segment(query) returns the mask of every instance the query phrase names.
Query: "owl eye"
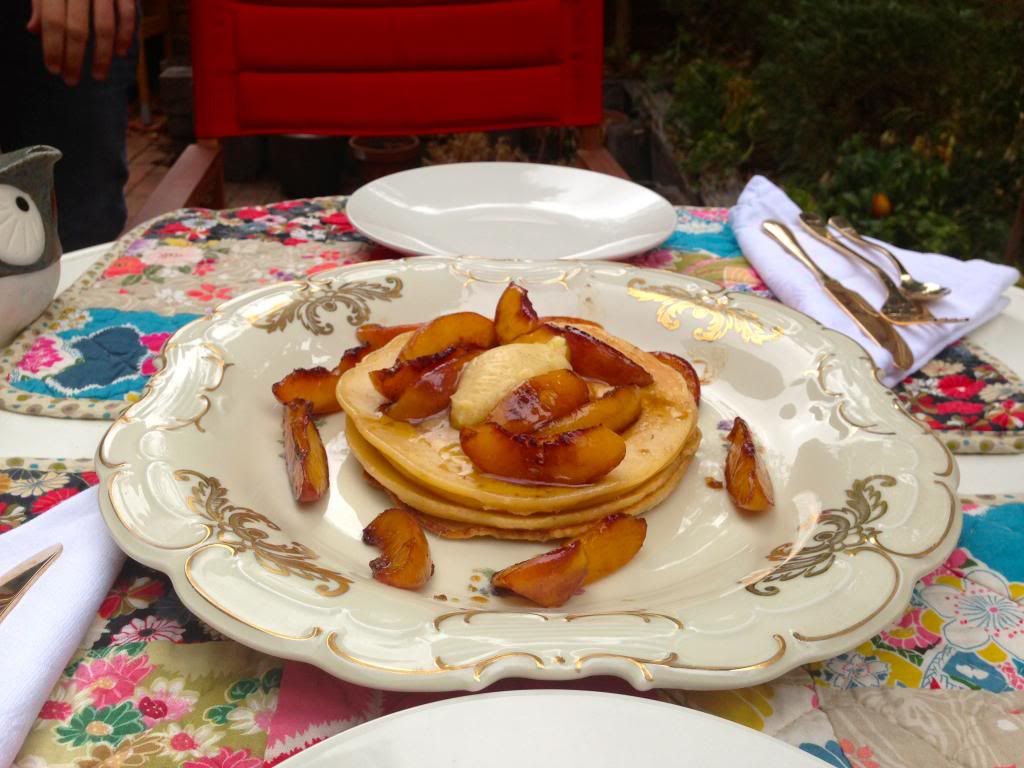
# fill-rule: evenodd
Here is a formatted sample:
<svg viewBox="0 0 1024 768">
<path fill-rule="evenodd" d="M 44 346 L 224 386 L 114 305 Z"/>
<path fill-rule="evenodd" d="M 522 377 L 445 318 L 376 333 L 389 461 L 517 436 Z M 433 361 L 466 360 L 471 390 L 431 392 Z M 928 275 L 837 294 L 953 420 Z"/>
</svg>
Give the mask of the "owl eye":
<svg viewBox="0 0 1024 768">
<path fill-rule="evenodd" d="M 45 228 L 39 211 L 31 197 L 16 187 L 0 184 L 0 262 L 13 266 L 27 266 L 38 260 L 44 253 L 46 238 Z"/>
</svg>

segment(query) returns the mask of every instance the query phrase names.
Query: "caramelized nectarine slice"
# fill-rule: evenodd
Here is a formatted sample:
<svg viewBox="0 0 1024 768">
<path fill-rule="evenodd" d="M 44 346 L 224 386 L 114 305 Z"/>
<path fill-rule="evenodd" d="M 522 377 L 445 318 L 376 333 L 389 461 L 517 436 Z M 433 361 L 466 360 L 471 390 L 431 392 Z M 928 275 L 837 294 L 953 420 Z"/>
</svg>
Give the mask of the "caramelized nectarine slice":
<svg viewBox="0 0 1024 768">
<path fill-rule="evenodd" d="M 589 584 L 614 572 L 629 562 L 640 550 L 645 540 L 647 529 L 647 523 L 645 519 L 620 513 L 616 513 L 603 519 L 577 537 L 574 541 L 579 541 L 587 556 L 587 574 L 583 584 Z"/>
<path fill-rule="evenodd" d="M 363 542 L 381 549 L 382 555 L 369 563 L 374 579 L 394 587 L 413 590 L 421 588 L 428 581 L 434 570 L 427 540 L 419 522 L 413 514 L 405 509 L 391 508 L 378 515 L 363 531 Z"/>
<path fill-rule="evenodd" d="M 577 328 L 568 327 L 560 329 L 569 346 L 571 364 L 574 370 L 582 376 L 601 380 L 613 385 L 628 385 L 647 386 L 653 382 L 653 376 L 640 365 L 615 348 Z"/>
<path fill-rule="evenodd" d="M 700 379 L 692 365 L 685 359 L 672 353 L 661 351 L 650 353 L 661 362 L 671 367 L 681 374 L 690 392 L 694 399 L 695 403 L 699 405 L 701 396 L 701 386 Z"/>
<path fill-rule="evenodd" d="M 382 347 L 401 334 L 418 330 L 424 324 L 420 323 L 386 326 L 374 323 L 366 323 L 356 329 L 356 336 L 359 341 L 375 350 Z"/>
<path fill-rule="evenodd" d="M 276 399 L 283 404 L 299 399 L 307 401 L 311 404 L 313 415 L 320 415 L 338 412 L 340 408 L 335 392 L 340 373 L 336 370 L 328 370 L 322 366 L 308 369 L 296 369 L 272 386 L 272 391 Z"/>
<path fill-rule="evenodd" d="M 742 510 L 754 513 L 763 513 L 772 507 L 774 503 L 772 483 L 754 443 L 750 428 L 742 418 L 737 417 L 727 438 L 730 444 L 725 466 L 725 480 L 727 491 L 736 506 Z"/>
<path fill-rule="evenodd" d="M 313 413 L 312 405 L 305 400 L 297 399 L 285 403 L 283 413 L 283 427 L 285 454 L 285 462 L 294 498 L 300 502 L 310 502 L 318 500 L 327 491 L 329 483 L 328 466 L 326 452 L 317 428 L 312 419 Z"/>
<path fill-rule="evenodd" d="M 426 373 L 435 367 L 453 358 L 460 350 L 456 347 L 449 347 L 435 354 L 423 356 L 409 360 L 398 360 L 388 368 L 371 371 L 369 375 L 372 384 L 379 393 L 390 401 L 397 400 L 405 390 L 416 382 Z"/>
<path fill-rule="evenodd" d="M 498 343 L 503 344 L 509 343 L 518 337 L 534 329 L 538 323 L 538 317 L 527 294 L 526 290 L 514 283 L 510 283 L 501 296 L 496 307 L 494 322 Z"/>
<path fill-rule="evenodd" d="M 545 343 L 556 335 L 561 335 L 568 344 L 571 364 L 574 371 L 582 376 L 600 380 L 613 385 L 628 385 L 647 386 L 653 382 L 653 376 L 640 365 L 612 346 L 577 328 L 544 324 L 516 339 L 516 343 Z"/>
<path fill-rule="evenodd" d="M 448 407 L 453 393 L 457 387 L 462 368 L 481 351 L 458 349 L 446 359 L 421 375 L 419 379 L 406 388 L 395 401 L 383 409 L 386 414 L 392 418 L 403 421 L 410 421 L 425 418 Z"/>
<path fill-rule="evenodd" d="M 589 401 L 589 389 L 586 382 L 571 371 L 562 369 L 535 376 L 526 380 L 502 398 L 488 416 L 488 420 L 515 434 L 535 431 L 546 424 L 577 409 Z"/>
<path fill-rule="evenodd" d="M 492 320 L 474 312 L 460 312 L 441 316 L 417 330 L 404 346 L 399 356 L 399 360 L 410 360 L 420 357 L 434 354 L 453 346 L 473 347 L 484 349 L 494 346 L 496 342 L 495 326 Z"/>
<path fill-rule="evenodd" d="M 484 472 L 510 480 L 538 483 L 580 485 L 593 482 L 609 472 L 623 460 L 626 451 L 624 439 L 607 428 L 599 426 L 588 429 L 568 432 L 543 438 L 527 434 L 514 434 L 496 424 L 486 423 L 473 427 L 464 428 L 459 435 L 462 449 L 477 468 Z"/>
<path fill-rule="evenodd" d="M 491 583 L 495 588 L 512 591 L 543 607 L 554 608 L 563 605 L 582 586 L 587 575 L 587 557 L 583 545 L 577 540 L 567 545 L 503 569 L 492 576 Z"/>
<path fill-rule="evenodd" d="M 641 411 L 641 398 L 637 386 L 626 386 L 611 389 L 595 400 L 581 406 L 574 411 L 550 423 L 541 430 L 541 435 L 546 436 L 568 431 L 584 429 L 596 426 L 603 426 L 615 432 L 621 433 L 636 421 Z"/>
<path fill-rule="evenodd" d="M 367 344 L 363 344 L 346 350 L 334 370 L 339 376 L 354 367 L 366 357 L 374 348 Z"/>
</svg>

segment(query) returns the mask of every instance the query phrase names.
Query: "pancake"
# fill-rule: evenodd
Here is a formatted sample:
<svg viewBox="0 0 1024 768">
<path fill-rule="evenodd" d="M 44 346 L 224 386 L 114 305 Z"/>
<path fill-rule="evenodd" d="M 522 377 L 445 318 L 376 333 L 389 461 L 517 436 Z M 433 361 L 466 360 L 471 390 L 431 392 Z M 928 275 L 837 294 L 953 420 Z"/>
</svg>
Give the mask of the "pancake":
<svg viewBox="0 0 1024 768">
<path fill-rule="evenodd" d="M 627 448 L 623 461 L 605 476 L 590 484 L 578 486 L 533 485 L 510 482 L 480 473 L 461 449 L 458 432 L 449 425 L 447 410 L 415 424 L 393 420 L 378 411 L 385 401 L 372 385 L 369 372 L 391 366 L 410 335 L 400 335 L 342 376 L 337 386 L 337 398 L 354 428 L 386 461 L 415 487 L 428 490 L 431 494 L 465 508 L 528 516 L 591 508 L 604 501 L 621 497 L 640 487 L 677 461 L 696 428 L 697 407 L 680 374 L 640 349 L 593 326 L 585 325 L 581 329 L 615 348 L 646 369 L 655 381 L 641 390 L 642 406 L 639 420 L 623 433 Z"/>
<path fill-rule="evenodd" d="M 678 457 L 669 466 L 630 492 L 611 500 L 588 507 L 551 514 L 540 513 L 528 516 L 481 510 L 459 505 L 440 497 L 401 474 L 377 451 L 370 445 L 350 422 L 346 429 L 346 437 L 351 451 L 369 476 L 397 501 L 432 520 L 454 523 L 452 530 L 458 531 L 460 525 L 488 532 L 449 536 L 453 538 L 487 535 L 503 538 L 525 538 L 511 535 L 527 532 L 544 537 L 538 540 L 559 537 L 549 532 L 587 525 L 616 512 L 639 514 L 657 503 L 679 483 L 699 443 L 700 433 L 696 430 Z M 491 531 L 499 531 L 506 535 L 500 535 Z"/>
</svg>

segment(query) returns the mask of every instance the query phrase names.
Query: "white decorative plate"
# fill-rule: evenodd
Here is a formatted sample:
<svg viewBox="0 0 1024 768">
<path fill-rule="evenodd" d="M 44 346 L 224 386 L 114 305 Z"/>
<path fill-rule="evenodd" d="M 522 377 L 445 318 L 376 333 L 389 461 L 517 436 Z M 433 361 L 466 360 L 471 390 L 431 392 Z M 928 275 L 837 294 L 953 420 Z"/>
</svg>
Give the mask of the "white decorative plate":
<svg viewBox="0 0 1024 768">
<path fill-rule="evenodd" d="M 548 690 L 495 693 L 449 699 L 399 712 L 344 731 L 284 762 L 286 768 L 393 768 L 399 766 L 448 766 L 452 768 L 523 768 L 562 768 L 581 765 L 590 768 L 620 768 L 625 765 L 656 766 L 683 764 L 711 768 L 732 768 L 755 765 L 759 768 L 823 768 L 824 763 L 790 745 L 733 722 L 676 705 L 635 697 L 583 691 Z"/>
<path fill-rule="evenodd" d="M 671 204 L 659 195 L 633 182 L 604 174 L 569 167 L 521 163 L 481 162 L 427 166 L 383 177 L 360 188 L 350 198 L 345 209 L 353 225 L 366 236 L 400 252 L 418 255 L 466 256 L 499 259 L 619 259 L 658 246 L 673 233 L 677 217 Z"/>
<path fill-rule="evenodd" d="M 899 407 L 858 345 L 784 306 L 749 296 L 719 293 L 714 285 L 672 273 L 610 264 L 541 264 L 420 258 L 355 265 L 302 282 L 275 284 L 238 298 L 179 331 L 165 349 L 166 367 L 152 379 L 145 395 L 113 425 L 99 448 L 102 511 L 117 541 L 132 557 L 167 572 L 184 604 L 219 631 L 263 652 L 313 663 L 344 679 L 379 688 L 411 690 L 479 689 L 505 676 L 569 681 L 587 675 L 619 675 L 637 687 L 731 688 L 766 681 L 801 663 L 829 657 L 856 646 L 900 615 L 918 578 L 939 564 L 954 545 L 960 529 L 956 464 L 938 438 Z M 675 351 L 693 360 L 706 378 L 699 422 L 705 438 L 680 487 L 648 515 L 648 543 L 626 568 L 575 596 L 564 610 L 543 610 L 487 593 L 488 573 L 546 549 L 541 545 L 510 542 L 430 540 L 437 573 L 419 594 L 402 591 L 372 581 L 368 564 L 377 552 L 361 543 L 361 531 L 389 502 L 365 481 L 342 436 L 343 415 L 330 416 L 322 425 L 333 472 L 330 497 L 307 508 L 293 503 L 281 455 L 280 410 L 270 385 L 295 367 L 335 363 L 361 322 L 408 323 L 458 309 L 490 313 L 509 278 L 526 286 L 539 313 L 589 317 L 645 349 Z M 744 416 L 763 445 L 779 503 L 770 515 L 744 520 L 704 477 L 721 477 L 724 429 L 735 414 Z"/>
</svg>

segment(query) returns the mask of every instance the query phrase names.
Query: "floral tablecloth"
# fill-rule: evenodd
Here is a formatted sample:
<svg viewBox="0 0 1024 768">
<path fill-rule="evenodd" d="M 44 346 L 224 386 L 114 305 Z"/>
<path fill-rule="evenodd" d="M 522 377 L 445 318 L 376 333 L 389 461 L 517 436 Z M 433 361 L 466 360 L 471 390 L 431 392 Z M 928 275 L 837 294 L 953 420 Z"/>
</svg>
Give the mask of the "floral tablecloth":
<svg viewBox="0 0 1024 768">
<path fill-rule="evenodd" d="M 371 243 L 355 232 L 344 211 L 345 198 L 319 198 L 217 212 L 198 208 L 175 212 L 143 225 L 121 239 L 113 249 L 55 301 L 47 312 L 7 349 L 0 351 L 0 409 L 80 419 L 112 419 L 138 397 L 155 367 L 164 343 L 176 330 L 225 300 L 267 283 L 309 276 L 344 264 L 397 256 L 391 251 Z M 943 433 L 951 450 L 964 453 L 1024 452 L 1024 384 L 984 350 L 963 342 L 953 346 L 898 387 L 896 392 L 912 412 Z M 733 290 L 771 295 L 743 257 L 728 225 L 727 208 L 681 208 L 675 233 L 659 248 L 632 259 L 633 263 L 671 270 L 717 282 Z"/>
<path fill-rule="evenodd" d="M 1024 496 L 963 498 L 965 521 L 959 546 L 945 564 L 920 582 L 902 619 L 850 653 L 793 672 L 770 684 L 735 691 L 635 693 L 618 679 L 585 679 L 572 687 L 654 696 L 715 714 L 781 738 L 835 766 L 854 768 L 1024 766 Z M 128 561 L 28 737 L 16 766 L 248 768 L 275 764 L 307 746 L 357 724 L 443 695 L 387 693 L 350 685 L 303 664 L 268 657 L 221 637 L 182 606 L 164 575 Z M 340 199 L 318 199 L 216 213 L 202 210 L 182 211 L 143 226 L 121 241 L 0 357 L 0 407 L 19 412 L 110 420 L 139 395 L 167 338 L 179 327 L 233 296 L 258 285 L 305 276 L 346 263 L 395 255 L 365 241 L 352 230 Z M 1019 381 L 981 348 L 963 342 L 952 346 L 896 390 L 912 412 L 943 432 L 958 451 L 1024 451 L 1024 392 Z M 638 264 L 675 270 L 764 296 L 768 291 L 740 254 L 723 209 L 680 209 L 678 230 L 662 247 L 633 260 Z M 0 459 L 0 536 L 97 481 L 87 463 Z M 495 689 L 547 686 L 507 680 Z"/>
<path fill-rule="evenodd" d="M 1024 495 L 963 498 L 964 526 L 959 546 L 943 565 L 916 585 L 911 604 L 899 621 L 848 654 L 795 671 L 772 683 L 734 691 L 706 692 L 660 691 L 638 694 L 622 681 L 606 678 L 585 679 L 569 687 L 656 697 L 717 715 L 770 734 L 842 768 L 1005 768 L 1024 765 Z M 19 768 L 123 768 L 143 766 L 194 768 L 256 768 L 273 765 L 323 739 L 373 718 L 452 694 L 394 694 L 345 683 L 307 665 L 266 656 L 222 637 L 182 606 L 166 576 L 129 560 L 98 610 L 95 621 L 41 711 L 16 763 Z M 98 480 L 81 462 L 2 463 L 0 459 L 0 534 L 30 521 Z M 554 686 L 511 680 L 492 689 Z"/>
</svg>

